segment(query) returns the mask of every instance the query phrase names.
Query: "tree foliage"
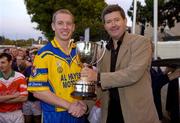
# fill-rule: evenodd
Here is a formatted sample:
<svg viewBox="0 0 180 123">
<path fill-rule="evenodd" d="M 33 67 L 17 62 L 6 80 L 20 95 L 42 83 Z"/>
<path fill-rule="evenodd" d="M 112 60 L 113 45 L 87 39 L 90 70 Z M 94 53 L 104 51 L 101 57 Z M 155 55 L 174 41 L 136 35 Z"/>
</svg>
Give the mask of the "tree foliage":
<svg viewBox="0 0 180 123">
<path fill-rule="evenodd" d="M 17 40 L 13 40 L 3 37 L 5 36 L 0 36 L 0 45 L 14 45 L 18 47 L 24 47 L 33 46 L 31 45 L 35 42 L 38 42 L 34 40 L 35 39 L 30 38 L 26 40 L 21 39 Z"/>
<path fill-rule="evenodd" d="M 57 10 L 62 8 L 67 9 L 69 9 L 75 16 L 76 30 L 74 34 L 74 38 L 78 40 L 80 35 L 84 35 L 84 29 L 88 27 L 90 27 L 91 35 L 91 39 L 98 39 L 100 31 L 101 33 L 102 31 L 102 26 L 100 17 L 102 9 L 106 6 L 106 3 L 103 1 L 105 0 L 24 0 L 27 10 L 28 13 L 31 17 L 31 21 L 37 23 L 37 29 L 43 32 L 43 33 L 49 40 L 53 38 L 54 35 L 52 30 L 51 27 L 51 22 L 52 14 Z"/>
<path fill-rule="evenodd" d="M 180 22 L 180 0 L 158 0 L 158 26 L 165 27 L 167 25 L 171 28 L 175 26 L 175 22 L 176 23 Z M 142 5 L 141 2 L 138 1 L 137 4 L 137 15 L 136 22 L 139 23 L 143 23 L 144 21 L 149 22 L 153 27 L 153 9 L 154 5 L 153 1 L 155 0 L 145 0 L 145 6 Z M 129 10 L 128 11 L 128 15 L 133 19 L 133 2 Z"/>
</svg>

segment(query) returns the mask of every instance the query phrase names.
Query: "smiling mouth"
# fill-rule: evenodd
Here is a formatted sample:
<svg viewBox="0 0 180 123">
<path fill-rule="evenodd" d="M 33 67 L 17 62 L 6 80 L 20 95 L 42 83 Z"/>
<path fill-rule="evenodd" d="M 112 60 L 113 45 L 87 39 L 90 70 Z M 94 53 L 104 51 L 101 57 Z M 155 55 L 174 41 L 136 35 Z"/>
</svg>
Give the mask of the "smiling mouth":
<svg viewBox="0 0 180 123">
<path fill-rule="evenodd" d="M 119 30 L 111 30 L 111 32 L 115 33 L 116 32 Z"/>
<path fill-rule="evenodd" d="M 67 32 L 62 32 L 61 33 L 63 36 L 67 36 L 71 33 Z"/>
<path fill-rule="evenodd" d="M 113 27 L 115 28 L 111 28 L 111 31 L 118 31 L 120 29 L 117 27 Z"/>
<path fill-rule="evenodd" d="M 68 35 L 68 32 L 62 32 L 63 35 Z"/>
</svg>

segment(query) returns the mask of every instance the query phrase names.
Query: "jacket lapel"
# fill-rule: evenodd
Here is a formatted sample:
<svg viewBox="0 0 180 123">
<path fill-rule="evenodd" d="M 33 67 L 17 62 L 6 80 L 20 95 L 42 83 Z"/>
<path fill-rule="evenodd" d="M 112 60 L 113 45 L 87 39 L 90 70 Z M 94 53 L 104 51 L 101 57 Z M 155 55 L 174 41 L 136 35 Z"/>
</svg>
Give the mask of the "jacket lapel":
<svg viewBox="0 0 180 123">
<path fill-rule="evenodd" d="M 111 52 L 110 51 L 106 49 L 106 52 L 102 60 L 103 64 L 100 63 L 100 66 L 102 67 L 100 67 L 102 72 L 105 72 L 110 71 L 110 64 L 111 56 Z"/>
<path fill-rule="evenodd" d="M 130 47 L 128 47 L 128 45 L 130 41 L 129 42 L 130 39 L 128 35 L 130 34 L 126 33 L 125 33 L 122 44 L 121 45 L 119 50 L 117 59 L 116 64 L 116 68 L 120 65 L 121 61 L 122 60 L 124 56 L 127 52 Z"/>
</svg>

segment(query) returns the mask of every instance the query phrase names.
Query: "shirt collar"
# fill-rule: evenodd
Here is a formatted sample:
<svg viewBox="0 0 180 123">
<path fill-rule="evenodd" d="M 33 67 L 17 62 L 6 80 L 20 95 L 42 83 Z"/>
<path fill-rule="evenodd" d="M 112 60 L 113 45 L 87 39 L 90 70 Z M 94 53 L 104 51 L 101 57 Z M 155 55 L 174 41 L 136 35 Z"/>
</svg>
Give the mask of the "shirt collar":
<svg viewBox="0 0 180 123">
<path fill-rule="evenodd" d="M 15 71 L 13 69 L 11 73 L 8 77 L 9 78 L 5 78 L 2 72 L 0 70 L 0 78 L 9 79 L 10 77 L 14 77 L 15 75 Z"/>
<path fill-rule="evenodd" d="M 60 45 L 56 39 L 55 37 L 51 42 L 53 46 L 53 47 L 58 48 L 62 50 L 61 46 Z M 71 49 L 76 47 L 76 44 L 73 42 L 71 43 L 69 48 Z"/>
<path fill-rule="evenodd" d="M 114 48 L 112 37 L 108 42 L 106 46 L 107 49 L 110 50 Z M 118 46 L 122 44 L 124 38 L 125 32 L 123 34 L 117 42 L 117 44 Z"/>
</svg>

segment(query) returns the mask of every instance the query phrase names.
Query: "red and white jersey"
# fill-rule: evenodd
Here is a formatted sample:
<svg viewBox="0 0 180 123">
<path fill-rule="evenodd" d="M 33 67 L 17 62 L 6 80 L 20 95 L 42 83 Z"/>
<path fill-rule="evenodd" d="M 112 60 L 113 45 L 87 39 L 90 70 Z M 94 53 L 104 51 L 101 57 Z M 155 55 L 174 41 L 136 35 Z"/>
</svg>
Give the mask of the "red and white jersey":
<svg viewBox="0 0 180 123">
<path fill-rule="evenodd" d="M 26 96 L 28 95 L 27 86 L 27 85 L 24 75 L 18 72 L 13 71 L 11 75 L 10 75 L 8 79 L 5 79 L 2 73 L 0 71 L 0 96 L 11 95 L 12 95 L 18 92 L 19 94 L 20 92 L 20 95 Z M 17 110 L 22 108 L 22 104 L 21 102 L 19 103 L 5 103 L 1 102 L 0 105 L 0 112 L 5 112 Z"/>
</svg>

